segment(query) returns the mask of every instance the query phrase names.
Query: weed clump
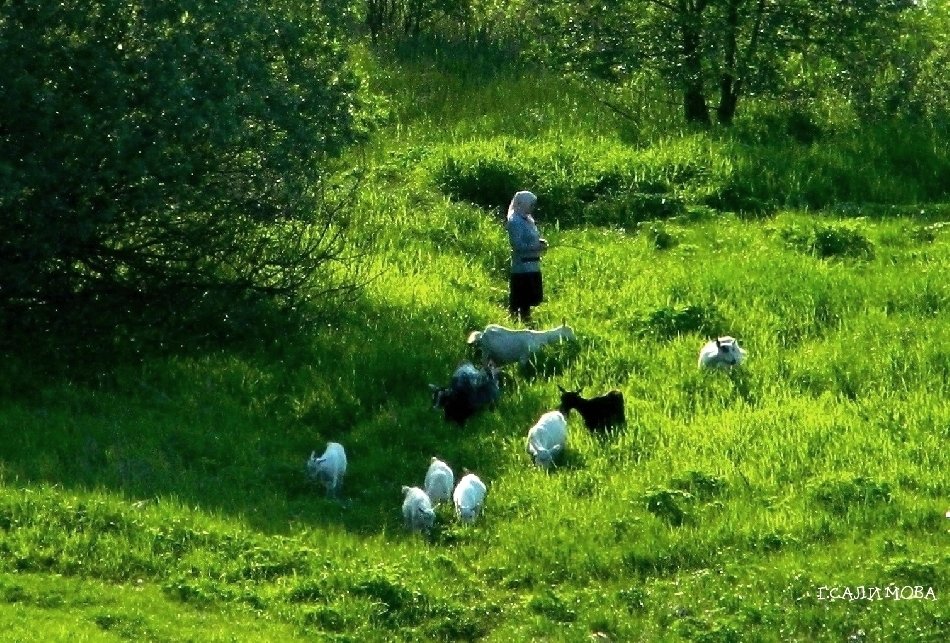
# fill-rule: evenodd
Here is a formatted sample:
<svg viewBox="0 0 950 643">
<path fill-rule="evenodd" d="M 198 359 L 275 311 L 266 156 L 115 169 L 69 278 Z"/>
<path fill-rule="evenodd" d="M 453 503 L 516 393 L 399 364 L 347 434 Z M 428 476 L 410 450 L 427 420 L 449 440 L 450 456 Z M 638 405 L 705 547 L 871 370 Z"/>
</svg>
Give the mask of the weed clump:
<svg viewBox="0 0 950 643">
<path fill-rule="evenodd" d="M 651 193 L 634 191 L 629 193 L 607 195 L 585 205 L 580 216 L 582 222 L 593 225 L 629 225 L 651 220 L 668 219 L 683 213 L 686 207 L 682 198 L 670 193 Z"/>
<path fill-rule="evenodd" d="M 686 506 L 694 501 L 694 496 L 686 491 L 675 489 L 655 489 L 648 492 L 645 497 L 647 508 L 653 515 L 673 526 L 681 526 L 688 519 L 690 514 Z"/>
<path fill-rule="evenodd" d="M 505 204 L 515 192 L 532 183 L 526 169 L 507 158 L 478 157 L 465 159 L 450 156 L 446 158 L 443 165 L 436 173 L 436 180 L 443 191 L 455 198 L 471 202 L 486 208 L 496 208 Z"/>
<path fill-rule="evenodd" d="M 886 504 L 892 501 L 891 485 L 886 482 L 877 481 L 863 476 L 859 476 L 849 479 L 834 478 L 821 480 L 817 483 L 813 491 L 813 496 L 817 502 L 832 513 L 845 514 L 853 507 Z"/>
<path fill-rule="evenodd" d="M 917 584 L 927 586 L 935 586 L 939 584 L 939 579 L 938 564 L 934 562 L 927 562 L 905 557 L 901 557 L 893 560 L 888 566 L 887 571 L 890 577 L 896 578 L 911 584 Z"/>
<path fill-rule="evenodd" d="M 693 471 L 691 470 L 679 476 L 673 477 L 670 482 L 671 487 L 691 494 L 701 499 L 706 499 L 723 495 L 728 491 L 728 483 L 724 478 L 699 471 Z"/>
<path fill-rule="evenodd" d="M 707 305 L 695 305 L 691 304 L 679 305 L 668 304 L 643 314 L 634 323 L 634 330 L 640 337 L 653 337 L 665 339 L 670 339 L 682 334 L 691 333 L 697 333 L 706 336 L 711 336 L 717 334 L 719 330 L 725 327 L 724 322 L 715 306 L 711 304 Z"/>
<path fill-rule="evenodd" d="M 794 226 L 787 226 L 778 231 L 781 238 L 791 247 L 802 252 L 824 259 L 836 257 L 844 257 L 870 260 L 875 256 L 874 245 L 855 223 L 847 222 L 834 224 L 817 223 L 808 227 Z"/>
<path fill-rule="evenodd" d="M 577 621 L 577 613 L 567 605 L 563 599 L 555 593 L 549 590 L 531 598 L 528 604 L 529 608 L 534 612 L 557 622 L 566 623 Z"/>
<path fill-rule="evenodd" d="M 638 227 L 645 235 L 651 247 L 657 250 L 666 250 L 676 246 L 679 242 L 679 237 L 668 230 L 668 228 L 659 222 L 653 222 L 646 225 L 641 223 Z"/>
<path fill-rule="evenodd" d="M 703 199 L 703 204 L 719 211 L 749 214 L 764 216 L 776 211 L 779 207 L 773 199 L 762 197 L 755 187 L 744 182 L 743 178 L 737 177 L 730 180 Z"/>
</svg>

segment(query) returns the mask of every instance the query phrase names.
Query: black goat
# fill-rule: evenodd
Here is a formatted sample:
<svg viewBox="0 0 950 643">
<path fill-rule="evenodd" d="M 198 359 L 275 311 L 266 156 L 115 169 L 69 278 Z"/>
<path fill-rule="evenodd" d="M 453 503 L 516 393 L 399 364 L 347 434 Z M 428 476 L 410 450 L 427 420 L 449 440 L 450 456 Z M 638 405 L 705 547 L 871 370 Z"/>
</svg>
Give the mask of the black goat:
<svg viewBox="0 0 950 643">
<path fill-rule="evenodd" d="M 463 425 L 468 418 L 484 408 L 494 406 L 501 394 L 498 381 L 499 370 L 490 363 L 485 369 L 478 369 L 469 362 L 465 362 L 456 369 L 448 387 L 440 387 L 430 384 L 434 409 L 442 408 L 444 412 L 445 420 Z"/>
<path fill-rule="evenodd" d="M 576 409 L 582 417 L 588 430 L 595 432 L 600 432 L 625 424 L 624 398 L 622 392 L 613 390 L 601 396 L 587 399 L 581 396 L 581 390 L 569 391 L 558 385 L 561 394 L 560 411 L 566 417 L 571 409 Z"/>
</svg>

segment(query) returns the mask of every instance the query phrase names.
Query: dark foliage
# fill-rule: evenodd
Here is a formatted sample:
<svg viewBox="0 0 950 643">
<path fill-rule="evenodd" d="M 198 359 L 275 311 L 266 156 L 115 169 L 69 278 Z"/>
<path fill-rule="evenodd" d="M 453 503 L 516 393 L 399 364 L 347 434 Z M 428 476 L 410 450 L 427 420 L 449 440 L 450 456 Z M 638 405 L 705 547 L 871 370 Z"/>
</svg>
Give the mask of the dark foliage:
<svg viewBox="0 0 950 643">
<path fill-rule="evenodd" d="M 317 10 L 278 0 L 260 3 L 118 0 L 90 2 L 38 0 L 0 5 L 0 183 L 0 314 L 28 328 L 55 323 L 83 326 L 99 321 L 103 331 L 120 319 L 155 325 L 199 308 L 220 319 L 246 307 L 249 301 L 271 300 L 290 306 L 306 295 L 342 286 L 333 262 L 341 256 L 346 225 L 342 209 L 330 206 L 321 166 L 358 134 L 357 80 L 347 69 L 345 55 L 331 38 L 331 28 Z M 178 324 L 202 323 L 200 316 Z"/>
</svg>

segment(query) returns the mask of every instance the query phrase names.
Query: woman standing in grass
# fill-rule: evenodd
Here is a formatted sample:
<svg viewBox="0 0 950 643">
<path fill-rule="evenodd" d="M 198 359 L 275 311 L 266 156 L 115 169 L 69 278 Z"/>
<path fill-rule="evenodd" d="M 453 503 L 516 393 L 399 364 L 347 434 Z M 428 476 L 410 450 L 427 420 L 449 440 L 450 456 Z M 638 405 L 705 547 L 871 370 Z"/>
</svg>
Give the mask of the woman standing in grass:
<svg viewBox="0 0 950 643">
<path fill-rule="evenodd" d="M 519 318 L 524 322 L 530 321 L 531 307 L 540 304 L 543 300 L 542 278 L 540 268 L 540 257 L 547 248 L 547 241 L 541 237 L 532 214 L 538 198 L 530 191 L 519 191 L 514 196 L 509 205 L 506 225 L 512 250 L 512 257 L 510 281 L 509 310 L 512 316 Z"/>
</svg>

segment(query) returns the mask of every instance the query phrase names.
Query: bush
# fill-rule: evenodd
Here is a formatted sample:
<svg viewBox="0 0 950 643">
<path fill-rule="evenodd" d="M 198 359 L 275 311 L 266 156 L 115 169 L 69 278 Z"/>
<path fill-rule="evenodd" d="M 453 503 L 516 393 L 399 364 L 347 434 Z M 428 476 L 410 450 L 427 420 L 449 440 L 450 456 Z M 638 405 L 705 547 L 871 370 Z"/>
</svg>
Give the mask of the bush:
<svg viewBox="0 0 950 643">
<path fill-rule="evenodd" d="M 358 80 L 347 68 L 346 58 L 319 12 L 279 0 L 257 3 L 144 2 L 140 0 L 103 0 L 95 3 L 38 0 L 27 3 L 4 3 L 0 9 L 0 57 L 5 61 L 0 124 L 0 310 L 21 309 L 63 317 L 72 303 L 85 303 L 105 317 L 145 302 L 158 314 L 177 314 L 184 308 L 214 299 L 227 310 L 248 296 L 290 301 L 335 277 L 327 262 L 341 253 L 346 219 L 326 202 L 321 165 L 359 134 Z"/>
</svg>

